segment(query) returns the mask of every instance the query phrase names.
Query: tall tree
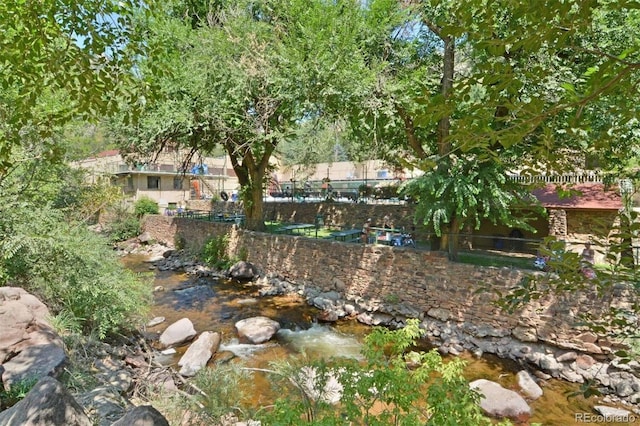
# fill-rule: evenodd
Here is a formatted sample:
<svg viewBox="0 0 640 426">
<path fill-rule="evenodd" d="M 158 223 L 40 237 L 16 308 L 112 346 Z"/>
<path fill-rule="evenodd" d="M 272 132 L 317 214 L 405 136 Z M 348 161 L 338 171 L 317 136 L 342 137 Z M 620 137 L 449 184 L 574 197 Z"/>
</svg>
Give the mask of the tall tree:
<svg viewBox="0 0 640 426">
<path fill-rule="evenodd" d="M 282 142 L 293 139 L 301 122 L 324 114 L 345 97 L 360 93 L 370 74 L 362 59 L 354 60 L 353 53 L 365 50 L 363 46 L 377 41 L 372 35 L 378 21 L 372 18 L 372 13 L 385 17 L 377 8 L 378 3 L 394 4 L 390 1 L 372 1 L 365 10 L 358 1 L 335 2 L 291 0 L 293 1 L 231 2 L 198 14 L 209 18 L 193 20 L 191 11 L 180 14 L 190 19 L 176 19 L 172 14 L 176 7 L 170 7 L 151 29 L 150 45 L 167 47 L 162 57 L 149 60 L 162 60 L 172 72 L 159 78 L 162 100 L 148 104 L 143 118 L 136 127 L 121 127 L 115 132 L 122 147 L 136 155 L 149 155 L 169 143 L 189 150 L 192 155 L 208 152 L 218 145 L 222 145 L 229 156 L 242 188 L 240 195 L 244 203 L 247 227 L 257 230 L 263 229 L 263 195 L 271 157 Z"/>
<path fill-rule="evenodd" d="M 391 48 L 378 79 L 380 83 L 372 93 L 378 101 L 365 100 L 353 124 L 372 138 L 387 141 L 387 158 L 425 171 L 423 179 L 437 181 L 461 194 L 470 188 L 455 171 L 476 169 L 540 171 L 569 170 L 584 166 L 586 155 L 605 149 L 615 153 L 614 162 L 620 163 L 619 139 L 623 139 L 627 148 L 637 145 L 635 117 L 637 103 L 629 102 L 628 93 L 635 93 L 637 39 L 621 36 L 623 27 L 637 35 L 637 6 L 625 1 L 585 2 L 547 0 L 539 4 L 507 1 L 489 2 L 480 0 L 461 3 L 444 0 L 402 2 L 410 13 L 406 25 L 390 35 Z M 515 202 L 519 197 L 510 185 L 495 187 L 494 182 L 478 180 L 474 185 L 480 190 L 465 197 L 442 198 L 442 191 L 424 192 L 425 187 L 435 187 L 428 183 L 409 188 L 422 206 L 421 212 L 433 212 L 428 206 L 449 204 L 437 214 L 418 217 L 420 221 L 453 236 L 469 222 L 465 212 L 474 208 L 463 200 L 476 203 L 479 195 L 486 194 L 481 204 L 490 205 L 496 200 L 496 189 Z M 493 217 L 514 223 L 518 219 L 509 213 L 513 206 L 509 202 L 498 215 L 494 207 Z M 442 238 L 442 249 L 455 246 Z M 492 171 L 475 177 L 492 176 Z M 470 162 L 469 166 L 460 167 L 461 162 Z"/>
<path fill-rule="evenodd" d="M 96 118 L 109 113 L 117 106 L 116 96 L 128 99 L 132 105 L 136 104 L 138 95 L 127 82 L 133 82 L 135 59 L 146 52 L 146 46 L 133 23 L 133 17 L 140 19 L 150 12 L 154 2 L 147 1 L 142 4 L 133 0 L 90 0 L 81 2 L 65 0 L 44 0 L 36 2 L 6 1 L 0 5 L 0 104 L 0 178 L 6 174 L 11 165 L 12 151 L 14 147 L 45 144 L 47 149 L 41 150 L 42 159 L 61 159 L 63 149 L 50 137 L 74 117 Z"/>
</svg>

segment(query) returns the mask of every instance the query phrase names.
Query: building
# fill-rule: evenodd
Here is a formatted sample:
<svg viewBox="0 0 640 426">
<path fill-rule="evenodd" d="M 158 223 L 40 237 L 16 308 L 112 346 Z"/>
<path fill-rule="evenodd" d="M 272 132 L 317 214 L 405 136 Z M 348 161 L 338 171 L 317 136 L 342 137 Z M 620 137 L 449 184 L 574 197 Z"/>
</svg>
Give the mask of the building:
<svg viewBox="0 0 640 426">
<path fill-rule="evenodd" d="M 196 163 L 191 163 L 184 168 L 181 153 L 171 150 L 167 150 L 158 155 L 153 163 L 149 162 L 133 164 L 127 163 L 117 149 L 100 153 L 96 156 L 72 163 L 72 166 L 86 169 L 88 173 L 86 178 L 89 183 L 96 183 L 108 179 L 112 184 L 120 187 L 127 198 L 132 201 L 147 197 L 158 202 L 160 209 L 173 209 L 179 206 L 185 206 L 188 201 L 224 197 L 239 189 L 238 179 L 227 156 L 205 157 Z"/>
</svg>

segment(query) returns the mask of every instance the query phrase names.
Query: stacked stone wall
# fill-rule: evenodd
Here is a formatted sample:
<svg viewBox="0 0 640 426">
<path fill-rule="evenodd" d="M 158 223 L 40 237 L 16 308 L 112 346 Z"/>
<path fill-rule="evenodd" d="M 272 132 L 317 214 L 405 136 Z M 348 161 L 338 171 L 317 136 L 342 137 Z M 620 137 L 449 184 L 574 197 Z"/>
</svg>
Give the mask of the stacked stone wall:
<svg viewBox="0 0 640 426">
<path fill-rule="evenodd" d="M 242 253 L 265 274 L 275 274 L 293 282 L 307 283 L 326 291 L 334 290 L 343 293 L 347 298 L 386 301 L 404 305 L 424 316 L 466 327 L 481 328 L 496 336 L 512 336 L 520 340 L 532 342 L 539 341 L 567 347 L 590 350 L 584 345 L 594 343 L 580 341 L 579 313 L 596 315 L 611 304 L 624 303 L 628 297 L 623 290 L 617 289 L 617 298 L 604 300 L 589 293 L 575 293 L 566 298 L 546 297 L 529 303 L 521 310 L 510 313 L 496 307 L 493 302 L 502 294 L 522 282 L 526 273 L 517 269 L 485 267 L 450 262 L 444 253 L 373 245 L 353 244 L 285 235 L 275 235 L 244 230 L 228 224 L 212 223 L 175 217 L 147 216 L 144 229 L 159 241 L 182 241 L 186 249 L 197 252 L 208 238 L 221 235 L 229 235 L 229 255 L 238 256 Z"/>
</svg>

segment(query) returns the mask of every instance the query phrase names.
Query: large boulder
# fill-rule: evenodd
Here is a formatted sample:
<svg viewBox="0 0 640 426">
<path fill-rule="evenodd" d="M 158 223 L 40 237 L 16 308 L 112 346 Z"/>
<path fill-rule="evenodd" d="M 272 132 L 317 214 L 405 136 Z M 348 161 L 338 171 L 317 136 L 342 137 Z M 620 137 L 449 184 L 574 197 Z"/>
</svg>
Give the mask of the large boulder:
<svg viewBox="0 0 640 426">
<path fill-rule="evenodd" d="M 169 424 L 165 417 L 152 406 L 138 406 L 128 412 L 120 419 L 110 426 L 169 426 Z"/>
<path fill-rule="evenodd" d="M 221 338 L 220 334 L 216 332 L 207 332 L 202 333 L 194 343 L 190 345 L 186 352 L 181 358 L 177 364 L 181 367 L 180 374 L 188 377 L 193 376 L 201 369 L 205 366 L 214 353 L 219 348 Z"/>
<path fill-rule="evenodd" d="M 48 344 L 44 345 L 36 345 L 25 348 L 20 353 L 3 364 L 2 382 L 9 388 L 14 384 L 31 381 L 36 381 L 45 376 L 56 376 L 61 370 L 67 359 L 64 349 L 54 344 Z"/>
<path fill-rule="evenodd" d="M 229 277 L 239 280 L 252 280 L 260 275 L 256 267 L 252 264 L 248 262 L 244 261 L 239 261 L 230 268 L 228 272 Z"/>
<path fill-rule="evenodd" d="M 483 411 L 490 416 L 501 418 L 505 417 L 521 421 L 525 421 L 531 414 L 531 409 L 524 399 L 516 392 L 509 390 L 494 382 L 484 379 L 479 379 L 470 383 L 471 388 L 477 390 L 481 395 L 480 405 Z"/>
<path fill-rule="evenodd" d="M 7 426 L 53 426 L 57 425 L 74 426 L 92 426 L 93 424 L 80 406 L 58 381 L 50 377 L 44 377 L 31 389 L 25 398 L 6 410 L 0 413 L 0 425 Z"/>
<path fill-rule="evenodd" d="M 2 379 L 8 389 L 13 382 L 36 381 L 44 376 L 51 375 L 55 376 L 61 369 L 67 360 L 62 340 L 48 323 L 47 318 L 49 314 L 48 308 L 34 296 L 21 288 L 15 287 L 0 287 L 0 360 Z"/>
<path fill-rule="evenodd" d="M 192 339 L 197 335 L 197 333 L 192 322 L 187 318 L 183 318 L 168 326 L 159 338 L 159 343 L 163 348 L 167 348 L 179 345 Z"/>
<path fill-rule="evenodd" d="M 254 344 L 259 344 L 270 340 L 273 336 L 280 328 L 280 324 L 276 321 L 264 316 L 255 317 L 249 318 L 236 322 L 235 326 L 238 333 L 239 339 L 242 342 L 248 342 Z"/>
</svg>

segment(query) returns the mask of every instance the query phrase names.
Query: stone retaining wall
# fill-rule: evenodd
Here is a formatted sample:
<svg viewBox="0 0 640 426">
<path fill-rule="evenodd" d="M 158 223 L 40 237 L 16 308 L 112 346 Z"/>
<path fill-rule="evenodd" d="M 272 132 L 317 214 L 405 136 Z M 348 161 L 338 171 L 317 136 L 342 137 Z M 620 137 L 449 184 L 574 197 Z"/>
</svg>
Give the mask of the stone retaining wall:
<svg viewBox="0 0 640 426">
<path fill-rule="evenodd" d="M 616 299 L 603 299 L 587 292 L 559 298 L 550 296 L 530 303 L 523 309 L 510 314 L 493 305 L 498 296 L 522 281 L 526 273 L 517 269 L 472 266 L 448 261 L 444 253 L 403 248 L 345 243 L 284 235 L 275 235 L 243 230 L 227 224 L 213 223 L 175 217 L 147 216 L 143 227 L 155 240 L 168 242 L 181 241 L 187 250 L 198 251 L 209 237 L 229 234 L 229 255 L 236 256 L 242 253 L 265 274 L 276 274 L 290 281 L 308 283 L 325 291 L 336 290 L 351 298 L 371 299 L 389 303 L 400 304 L 423 315 L 449 322 L 458 327 L 471 327 L 483 330 L 484 336 L 504 337 L 510 335 L 521 341 L 532 342 L 540 341 L 567 348 L 573 348 L 597 354 L 611 345 L 604 339 L 596 340 L 592 334 L 583 335 L 578 324 L 578 314 L 588 312 L 594 315 L 613 304 L 624 303 L 629 295 L 622 289 L 617 289 Z"/>
</svg>

